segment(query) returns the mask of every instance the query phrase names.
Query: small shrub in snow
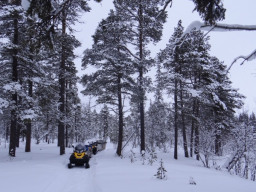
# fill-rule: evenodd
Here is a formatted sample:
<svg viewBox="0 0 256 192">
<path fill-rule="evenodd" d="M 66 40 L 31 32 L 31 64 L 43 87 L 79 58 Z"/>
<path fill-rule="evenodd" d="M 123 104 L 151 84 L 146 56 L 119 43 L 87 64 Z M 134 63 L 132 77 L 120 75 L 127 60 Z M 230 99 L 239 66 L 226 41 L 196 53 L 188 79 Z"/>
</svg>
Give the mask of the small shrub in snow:
<svg viewBox="0 0 256 192">
<path fill-rule="evenodd" d="M 196 185 L 196 183 L 193 177 L 190 177 L 189 182 L 190 185 Z"/>
<path fill-rule="evenodd" d="M 134 151 L 132 150 L 130 150 L 130 155 L 129 156 L 131 163 L 134 163 L 136 160 L 136 156 Z"/>
<path fill-rule="evenodd" d="M 256 165 L 255 163 L 254 167 L 252 167 L 250 171 L 251 171 L 251 179 L 252 181 L 256 181 Z"/>
<path fill-rule="evenodd" d="M 145 165 L 146 158 L 146 154 L 144 150 L 143 151 L 142 149 L 141 154 L 142 165 Z"/>
<path fill-rule="evenodd" d="M 153 165 L 153 163 L 157 161 L 157 155 L 155 151 L 156 150 L 152 150 L 149 155 L 148 161 L 149 165 Z"/>
<path fill-rule="evenodd" d="M 213 164 L 214 169 L 215 169 L 219 171 L 221 171 L 221 166 L 219 165 L 214 161 Z"/>
<path fill-rule="evenodd" d="M 153 176 L 156 176 L 156 178 L 161 179 L 167 179 L 165 173 L 167 172 L 165 168 L 164 167 L 162 159 L 161 159 L 160 163 L 160 167 L 158 168 L 157 173 Z"/>
</svg>

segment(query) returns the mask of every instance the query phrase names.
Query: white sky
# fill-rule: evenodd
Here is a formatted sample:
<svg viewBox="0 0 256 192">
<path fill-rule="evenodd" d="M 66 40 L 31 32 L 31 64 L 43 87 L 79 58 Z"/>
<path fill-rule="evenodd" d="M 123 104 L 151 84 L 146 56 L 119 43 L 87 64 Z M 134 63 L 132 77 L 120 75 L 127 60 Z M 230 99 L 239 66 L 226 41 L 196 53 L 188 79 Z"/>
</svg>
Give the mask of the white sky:
<svg viewBox="0 0 256 192">
<path fill-rule="evenodd" d="M 219 59 L 229 66 L 235 58 L 241 55 L 247 55 L 256 49 L 256 31 L 251 32 L 247 31 L 240 32 L 210 32 L 211 54 Z M 75 26 L 77 33 L 75 34 L 80 42 L 82 42 L 82 46 L 77 49 L 76 52 L 80 57 L 75 62 L 79 72 L 79 76 L 87 72 L 85 70 L 81 71 L 81 59 L 83 51 L 87 48 L 90 48 L 92 44 L 92 40 L 91 36 L 93 35 L 98 24 L 102 19 L 107 17 L 109 10 L 113 7 L 112 0 L 105 0 L 101 3 L 96 3 L 92 0 L 91 0 L 90 4 L 92 8 L 91 12 L 83 15 L 80 20 L 84 23 Z M 231 69 L 229 75 L 234 87 L 239 89 L 239 92 L 246 96 L 244 110 L 247 110 L 256 112 L 256 86 L 253 85 L 256 80 L 256 59 L 250 62 L 246 62 L 242 67 L 238 61 Z M 152 55 L 156 54 L 159 50 L 164 48 L 173 32 L 174 27 L 177 25 L 179 19 L 181 19 L 185 28 L 192 22 L 196 20 L 202 21 L 197 12 L 192 12 L 194 5 L 192 1 L 188 0 L 173 0 L 173 4 L 172 8 L 168 8 L 168 20 L 164 28 L 162 41 L 151 49 Z M 220 23 L 232 24 L 253 25 L 255 24 L 256 13 L 255 9 L 256 5 L 256 0 L 223 0 L 224 6 L 227 9 L 226 14 L 226 19 Z M 88 101 L 83 100 L 83 103 L 87 103 Z"/>
</svg>

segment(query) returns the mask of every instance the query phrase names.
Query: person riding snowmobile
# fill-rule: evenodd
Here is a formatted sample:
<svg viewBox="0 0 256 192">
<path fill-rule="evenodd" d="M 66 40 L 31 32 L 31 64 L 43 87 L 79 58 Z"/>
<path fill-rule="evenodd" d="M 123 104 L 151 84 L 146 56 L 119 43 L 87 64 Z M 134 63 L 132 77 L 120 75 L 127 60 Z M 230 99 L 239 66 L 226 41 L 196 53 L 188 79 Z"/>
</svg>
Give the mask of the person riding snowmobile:
<svg viewBox="0 0 256 192">
<path fill-rule="evenodd" d="M 71 155 L 69 159 L 70 161 L 69 165 L 68 163 L 68 168 L 72 168 L 72 164 L 75 164 L 77 166 L 84 166 L 85 164 L 85 168 L 89 168 L 90 167 L 89 162 L 89 157 L 86 152 L 85 147 L 81 144 L 79 144 L 74 147 L 74 151 Z"/>
</svg>

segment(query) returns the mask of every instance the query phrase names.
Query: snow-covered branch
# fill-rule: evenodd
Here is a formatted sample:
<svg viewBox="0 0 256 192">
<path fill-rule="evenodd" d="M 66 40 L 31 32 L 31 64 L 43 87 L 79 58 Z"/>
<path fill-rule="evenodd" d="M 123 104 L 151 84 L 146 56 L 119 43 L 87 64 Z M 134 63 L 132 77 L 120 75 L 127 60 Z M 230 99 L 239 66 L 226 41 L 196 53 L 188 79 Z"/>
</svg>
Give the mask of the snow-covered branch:
<svg viewBox="0 0 256 192">
<path fill-rule="evenodd" d="M 185 34 L 190 32 L 193 29 L 195 29 L 207 31 L 206 36 L 209 32 L 214 31 L 218 32 L 235 31 L 256 31 L 256 25 L 247 25 L 229 24 L 215 24 L 214 26 L 200 22 L 201 21 L 194 21 L 189 25 L 185 31 Z M 256 49 L 249 54 L 250 55 L 244 56 L 239 56 L 236 58 L 234 60 L 231 64 L 227 70 L 228 72 L 234 64 L 235 63 L 240 59 L 243 59 L 241 65 L 243 65 L 245 61 L 250 61 L 256 59 Z"/>
<path fill-rule="evenodd" d="M 215 28 L 211 31 L 219 31 L 223 32 L 228 31 L 256 31 L 256 25 L 246 25 L 230 24 L 215 24 L 214 27 Z M 201 27 L 201 30 L 208 30 L 212 28 L 213 26 L 203 24 Z"/>
<path fill-rule="evenodd" d="M 205 31 L 209 31 L 209 30 L 218 32 L 235 31 L 256 31 L 256 25 L 247 25 L 229 24 L 218 24 L 212 25 L 206 24 L 202 22 L 198 21 L 194 21 L 189 25 L 185 31 L 187 33 L 189 33 L 193 28 L 200 30 L 198 29 Z"/>
<path fill-rule="evenodd" d="M 234 60 L 231 64 L 227 70 L 228 72 L 234 64 L 235 63 L 240 59 L 243 59 L 242 63 L 239 65 L 243 65 L 245 61 L 250 61 L 256 59 L 256 48 L 254 51 L 247 56 L 239 56 L 236 58 Z"/>
</svg>

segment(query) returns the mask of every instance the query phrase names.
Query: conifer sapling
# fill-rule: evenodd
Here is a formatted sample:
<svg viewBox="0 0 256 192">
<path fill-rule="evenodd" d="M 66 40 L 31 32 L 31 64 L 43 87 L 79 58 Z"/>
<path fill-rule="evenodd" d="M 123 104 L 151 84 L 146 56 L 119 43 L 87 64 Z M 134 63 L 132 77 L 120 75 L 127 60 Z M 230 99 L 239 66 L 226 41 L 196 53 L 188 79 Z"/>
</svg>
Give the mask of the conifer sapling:
<svg viewBox="0 0 256 192">
<path fill-rule="evenodd" d="M 157 173 L 153 176 L 156 176 L 156 178 L 161 179 L 167 179 L 165 173 L 167 172 L 165 168 L 164 167 L 162 159 L 161 158 L 160 164 L 160 168 L 159 166 Z"/>
</svg>

